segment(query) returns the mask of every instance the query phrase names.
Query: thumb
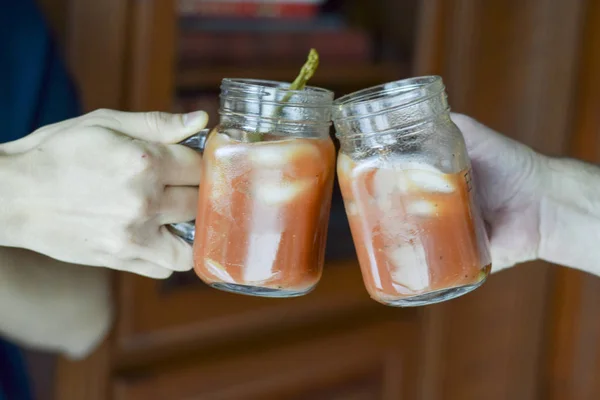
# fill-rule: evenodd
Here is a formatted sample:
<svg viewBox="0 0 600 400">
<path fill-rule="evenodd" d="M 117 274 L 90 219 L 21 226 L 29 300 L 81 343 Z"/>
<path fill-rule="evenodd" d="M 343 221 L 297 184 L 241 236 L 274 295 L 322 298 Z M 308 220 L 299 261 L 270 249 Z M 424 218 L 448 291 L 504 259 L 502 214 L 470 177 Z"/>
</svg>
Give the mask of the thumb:
<svg viewBox="0 0 600 400">
<path fill-rule="evenodd" d="M 463 114 L 451 113 L 451 119 L 458 127 L 464 137 L 465 143 L 470 155 L 471 153 L 479 151 L 482 146 L 486 146 L 486 144 L 495 139 L 498 139 L 496 132 L 472 118 Z"/>
<path fill-rule="evenodd" d="M 88 125 L 101 126 L 121 133 L 134 138 L 154 142 L 169 144 L 173 144 L 178 143 L 205 128 L 208 122 L 208 116 L 206 112 L 202 111 L 197 111 L 186 114 L 174 114 L 163 112 L 126 112 L 111 110 L 99 109 L 83 117 L 84 125 Z"/>
</svg>

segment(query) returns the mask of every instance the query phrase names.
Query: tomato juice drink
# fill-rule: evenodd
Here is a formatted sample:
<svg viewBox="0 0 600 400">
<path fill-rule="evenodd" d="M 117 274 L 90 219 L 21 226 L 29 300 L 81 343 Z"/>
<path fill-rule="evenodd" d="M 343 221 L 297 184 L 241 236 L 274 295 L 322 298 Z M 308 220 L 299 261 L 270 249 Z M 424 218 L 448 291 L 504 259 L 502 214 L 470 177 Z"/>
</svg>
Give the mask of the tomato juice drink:
<svg viewBox="0 0 600 400">
<path fill-rule="evenodd" d="M 249 143 L 240 142 L 223 133 L 217 133 L 210 136 L 207 142 L 197 218 L 197 223 L 202 229 L 197 230 L 195 242 L 195 270 L 204 282 L 223 289 L 249 286 L 262 294 L 302 294 L 312 289 L 320 279 L 323 263 L 334 172 L 334 147 L 331 140 L 315 139 L 295 139 Z"/>
<path fill-rule="evenodd" d="M 309 87 L 299 90 L 289 89 L 289 85 L 281 82 L 237 79 L 224 79 L 221 90 L 220 123 L 208 136 L 204 150 L 203 167 L 195 229 L 194 248 L 195 272 L 206 283 L 215 288 L 236 293 L 267 297 L 292 297 L 306 294 L 315 287 L 322 273 L 335 169 L 335 148 L 330 134 L 333 93 L 324 89 Z"/>
<path fill-rule="evenodd" d="M 386 305 L 399 306 L 419 306 L 449 300 L 474 290 L 484 282 L 491 269 L 489 246 L 484 223 L 477 201 L 471 167 L 461 133 L 450 119 L 443 85 L 439 77 L 424 77 L 391 83 L 352 94 L 337 100 L 338 109 L 334 113 L 334 121 L 341 145 L 337 163 L 338 178 L 365 286 L 372 298 Z"/>
<path fill-rule="evenodd" d="M 426 298 L 456 288 L 467 288 L 478 284 L 484 280 L 490 269 L 488 252 L 479 250 L 486 248 L 484 226 L 472 199 L 471 170 L 465 170 L 452 174 L 445 174 L 425 164 L 413 163 L 394 160 L 390 162 L 366 161 L 356 163 L 343 153 L 338 160 L 338 174 L 343 197 L 366 287 L 372 297 L 387 303 L 406 298 L 412 298 L 422 295 Z"/>
</svg>

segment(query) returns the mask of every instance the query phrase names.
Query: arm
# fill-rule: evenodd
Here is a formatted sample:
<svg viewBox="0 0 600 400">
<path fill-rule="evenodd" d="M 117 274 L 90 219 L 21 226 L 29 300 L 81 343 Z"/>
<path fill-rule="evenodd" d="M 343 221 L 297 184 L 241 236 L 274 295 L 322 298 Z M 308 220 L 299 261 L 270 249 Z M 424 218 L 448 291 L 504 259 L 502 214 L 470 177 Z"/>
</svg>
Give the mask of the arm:
<svg viewBox="0 0 600 400">
<path fill-rule="evenodd" d="M 600 168 L 577 160 L 550 158 L 547 162 L 548 178 L 541 197 L 540 218 L 540 239 L 539 255 L 541 259 L 554 263 L 582 270 L 600 276 Z"/>
<path fill-rule="evenodd" d="M 10 144 L 0 145 L 0 246 L 15 246 L 14 238 L 17 234 L 17 230 L 21 227 L 24 221 L 25 215 L 19 211 L 19 198 L 26 189 L 27 182 L 23 173 L 23 166 L 20 162 L 18 153 L 8 151 Z"/>
<path fill-rule="evenodd" d="M 27 250 L 12 248 L 0 247 L 0 333 L 24 345 L 51 351 L 59 351 L 75 358 L 86 356 L 104 337 L 110 328 L 113 317 L 111 298 L 109 269 L 84 267 L 60 262 Z"/>
<path fill-rule="evenodd" d="M 0 246 L 23 248 L 69 263 L 124 270 L 155 278 L 167 278 L 175 270 L 189 270 L 193 267 L 192 247 L 168 230 L 168 224 L 192 220 L 195 216 L 202 159 L 196 151 L 176 143 L 204 128 L 208 116 L 202 111 L 184 115 L 157 113 L 129 113 L 107 110 L 98 110 L 83 116 L 44 127 L 23 138 L 0 146 Z"/>
<path fill-rule="evenodd" d="M 600 276 L 600 167 L 576 160 L 547 157 L 516 141 L 500 134 L 464 115 L 454 114 L 453 120 L 463 132 L 475 174 L 477 192 L 485 219 L 488 224 L 493 268 L 497 271 L 527 261 L 538 259 L 578 269 Z"/>
</svg>

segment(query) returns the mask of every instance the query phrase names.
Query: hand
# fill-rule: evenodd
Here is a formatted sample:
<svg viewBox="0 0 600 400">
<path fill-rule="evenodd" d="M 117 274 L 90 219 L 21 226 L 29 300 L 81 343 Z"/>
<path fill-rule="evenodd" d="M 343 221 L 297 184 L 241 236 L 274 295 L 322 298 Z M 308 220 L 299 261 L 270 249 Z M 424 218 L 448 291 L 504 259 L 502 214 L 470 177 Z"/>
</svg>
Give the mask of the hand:
<svg viewBox="0 0 600 400">
<path fill-rule="evenodd" d="M 182 271 L 191 269 L 193 265 L 192 249 L 186 242 L 172 234 L 165 225 L 194 219 L 196 211 L 197 187 L 200 181 L 201 157 L 194 150 L 175 144 L 206 126 L 207 113 L 197 112 L 183 116 L 163 113 L 130 113 L 107 110 L 98 110 L 89 114 L 42 128 L 25 138 L 2 146 L 0 153 L 11 154 L 14 176 L 9 183 L 12 208 L 16 210 L 5 229 L 11 234 L 9 246 L 29 249 L 69 263 L 109 267 L 155 278 L 167 278 L 173 270 Z"/>
<path fill-rule="evenodd" d="M 515 264 L 539 258 L 542 190 L 548 179 L 546 165 L 547 158 L 524 145 L 497 133 L 469 117 L 454 113 L 451 118 L 463 133 L 472 165 L 478 197 L 488 229 L 490 239 L 493 271 L 497 271 Z"/>
</svg>

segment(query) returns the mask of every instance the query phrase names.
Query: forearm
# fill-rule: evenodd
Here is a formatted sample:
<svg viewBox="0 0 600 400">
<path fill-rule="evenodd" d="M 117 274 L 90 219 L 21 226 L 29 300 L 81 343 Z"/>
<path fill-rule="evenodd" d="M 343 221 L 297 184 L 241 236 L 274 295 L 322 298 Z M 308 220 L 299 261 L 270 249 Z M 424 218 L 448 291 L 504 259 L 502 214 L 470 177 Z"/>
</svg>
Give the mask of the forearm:
<svg viewBox="0 0 600 400">
<path fill-rule="evenodd" d="M 540 240 L 539 256 L 546 261 L 582 270 L 600 276 L 600 168 L 593 165 L 575 160 L 548 158 L 548 177 L 541 200 L 540 217 Z"/>
<path fill-rule="evenodd" d="M 42 255 L 23 249 L 0 247 L 0 333 L 24 345 L 54 351 L 62 352 L 74 357 L 85 356 L 101 341 L 110 327 L 113 316 L 110 287 L 109 271 L 103 268 L 84 267 L 60 262 Z"/>
<path fill-rule="evenodd" d="M 0 145 L 0 246 L 18 246 L 15 239 L 24 222 L 25 214 L 21 211 L 21 207 L 23 196 L 26 196 L 26 184 L 25 169 L 21 162 L 21 156 L 7 151 L 4 146 Z"/>
</svg>

